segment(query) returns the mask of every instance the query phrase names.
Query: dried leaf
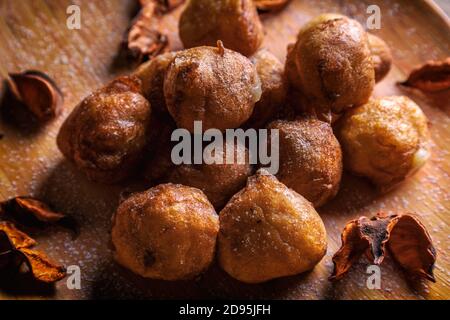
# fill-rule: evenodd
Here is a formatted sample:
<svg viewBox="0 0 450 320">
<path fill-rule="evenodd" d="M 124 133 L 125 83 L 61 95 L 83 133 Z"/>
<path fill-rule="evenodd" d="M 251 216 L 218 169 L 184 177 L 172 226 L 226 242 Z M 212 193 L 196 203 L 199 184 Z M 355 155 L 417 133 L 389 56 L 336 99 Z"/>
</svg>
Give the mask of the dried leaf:
<svg viewBox="0 0 450 320">
<path fill-rule="evenodd" d="M 436 92 L 450 89 L 450 57 L 449 57 L 442 61 L 430 61 L 423 65 L 413 70 L 406 81 L 400 83 L 401 85 L 414 88 L 421 90 L 425 92 Z"/>
<path fill-rule="evenodd" d="M 37 280 L 48 283 L 52 283 L 60 280 L 65 277 L 66 273 L 66 269 L 62 266 L 55 263 L 51 260 L 43 253 L 32 249 L 22 248 L 20 252 L 23 256 L 25 261 L 34 277 Z"/>
<path fill-rule="evenodd" d="M 141 9 L 138 15 L 134 20 L 128 34 L 128 48 L 133 56 L 141 60 L 145 57 L 151 58 L 169 50 L 169 46 L 168 37 L 163 33 L 162 18 L 164 15 L 169 14 L 180 5 L 184 3 L 184 0 L 140 0 Z"/>
<path fill-rule="evenodd" d="M 436 251 L 431 242 L 431 238 L 423 225 L 416 217 L 408 215 L 403 215 L 395 218 L 391 223 L 390 239 L 388 243 L 389 250 L 394 259 L 409 273 L 418 275 L 431 281 L 434 282 L 436 281 L 433 274 L 433 270 L 436 259 Z"/>
<path fill-rule="evenodd" d="M 253 0 L 257 9 L 264 12 L 271 11 L 276 11 L 280 10 L 286 6 L 290 1 L 291 0 Z"/>
<path fill-rule="evenodd" d="M 6 232 L 2 230 L 0 230 L 0 270 L 1 270 L 9 266 L 12 260 L 12 256 L 14 251 L 14 248 Z"/>
<path fill-rule="evenodd" d="M 335 266 L 334 272 L 330 279 L 331 280 L 339 280 L 347 273 L 350 268 L 360 257 L 368 248 L 368 243 L 362 239 L 359 233 L 358 220 L 351 220 L 345 227 L 342 233 L 341 237 L 342 245 L 338 252 L 333 256 L 333 262 Z"/>
<path fill-rule="evenodd" d="M 23 263 L 25 262 L 33 276 L 36 280 L 48 283 L 55 282 L 62 279 L 66 273 L 65 268 L 52 261 L 43 253 L 29 248 L 36 244 L 35 240 L 19 230 L 12 224 L 7 222 L 0 222 L 0 269 L 9 268 L 13 267 L 18 270 Z"/>
<path fill-rule="evenodd" d="M 370 261 L 375 264 L 381 264 L 384 258 L 387 249 L 392 257 L 400 264 L 405 271 L 412 275 L 419 276 L 434 282 L 433 270 L 436 257 L 436 252 L 432 244 L 431 238 L 425 228 L 416 217 L 408 214 L 388 216 L 380 212 L 378 215 L 369 219 L 365 217 L 350 221 L 344 229 L 341 236 L 342 242 L 341 248 L 337 251 L 333 257 L 334 269 L 333 274 L 329 277 L 331 281 L 338 280 L 342 278 L 348 271 L 354 262 L 358 260 L 364 252 Z"/>
<path fill-rule="evenodd" d="M 19 223 L 29 226 L 39 226 L 43 224 L 53 223 L 57 223 L 72 230 L 76 233 L 78 229 L 76 223 L 72 218 L 68 217 L 61 213 L 53 211 L 48 205 L 39 200 L 29 197 L 19 196 L 0 203 L 0 213 L 9 216 Z"/>
<path fill-rule="evenodd" d="M 25 248 L 29 248 L 35 245 L 36 243 L 37 242 L 26 234 L 16 228 L 13 223 L 7 222 L 2 222 L 4 221 L 0 222 L 0 231 L 4 232 L 8 237 L 11 242 L 12 245 L 17 249 Z"/>
<path fill-rule="evenodd" d="M 28 109 L 32 113 L 41 121 L 46 121 L 56 116 L 60 111 L 63 101 L 63 96 L 56 84 L 49 76 L 42 72 L 30 70 L 22 73 L 10 74 L 8 80 L 11 91 L 17 100 L 24 104 Z"/>
</svg>

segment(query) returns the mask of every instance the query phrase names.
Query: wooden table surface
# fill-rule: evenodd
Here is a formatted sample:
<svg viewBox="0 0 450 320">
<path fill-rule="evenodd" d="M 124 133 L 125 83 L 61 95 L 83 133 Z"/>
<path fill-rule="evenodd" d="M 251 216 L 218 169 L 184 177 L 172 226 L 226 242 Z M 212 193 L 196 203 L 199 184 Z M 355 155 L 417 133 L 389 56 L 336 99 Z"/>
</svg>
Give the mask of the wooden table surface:
<svg viewBox="0 0 450 320">
<path fill-rule="evenodd" d="M 316 14 L 323 12 L 342 12 L 364 23 L 367 18 L 366 9 L 369 4 L 379 4 L 382 14 L 382 28 L 374 33 L 382 36 L 393 49 L 394 65 L 388 77 L 376 87 L 375 96 L 405 94 L 417 102 L 428 116 L 433 140 L 433 156 L 423 169 L 394 191 L 384 195 L 379 195 L 367 181 L 345 174 L 339 194 L 332 202 L 319 210 L 327 228 L 329 244 L 327 254 L 319 265 L 311 272 L 258 285 L 246 285 L 232 279 L 215 265 L 197 281 L 173 282 L 145 280 L 116 265 L 111 259 L 110 242 L 110 219 L 117 205 L 120 192 L 128 185 L 108 186 L 91 183 L 62 157 L 55 144 L 55 137 L 62 122 L 77 102 L 93 90 L 119 74 L 127 73 L 135 67 L 125 61 L 120 53 L 120 46 L 130 20 L 137 11 L 136 0 L 24 0 L 18 1 L 0 0 L 0 77 L 4 79 L 6 73 L 32 69 L 44 70 L 55 79 L 65 94 L 64 113 L 48 124 L 41 126 L 24 116 L 11 116 L 7 104 L 1 103 L 0 112 L 0 201 L 18 195 L 34 195 L 47 201 L 60 211 L 73 215 L 80 222 L 81 232 L 78 238 L 72 239 L 71 234 L 64 229 L 52 228 L 33 234 L 42 249 L 55 259 L 67 265 L 78 265 L 81 269 L 81 290 L 69 290 L 64 279 L 53 287 L 36 284 L 27 279 L 0 279 L 0 298 L 90 299 L 119 298 L 161 299 L 166 298 L 266 298 L 291 299 L 450 299 L 450 231 L 450 178 L 450 105 L 448 92 L 428 96 L 398 88 L 394 83 L 404 79 L 413 66 L 431 59 L 441 59 L 450 55 L 450 30 L 448 18 L 438 13 L 432 2 L 403 0 L 331 1 L 294 0 L 282 13 L 264 18 L 266 30 L 266 46 L 284 62 L 286 45 L 294 40 L 299 27 Z M 366 287 L 366 260 L 362 259 L 341 282 L 330 283 L 327 279 L 332 270 L 331 256 L 340 247 L 340 232 L 348 220 L 364 215 L 372 215 L 379 210 L 390 212 L 413 212 L 420 216 L 433 238 L 438 254 L 435 272 L 437 283 L 411 282 L 389 258 L 382 265 L 381 290 L 371 290 Z M 82 30 L 69 30 L 66 26 L 66 8 L 73 2 L 81 7 Z M 169 29 L 176 31 L 176 18 L 168 22 Z"/>
</svg>

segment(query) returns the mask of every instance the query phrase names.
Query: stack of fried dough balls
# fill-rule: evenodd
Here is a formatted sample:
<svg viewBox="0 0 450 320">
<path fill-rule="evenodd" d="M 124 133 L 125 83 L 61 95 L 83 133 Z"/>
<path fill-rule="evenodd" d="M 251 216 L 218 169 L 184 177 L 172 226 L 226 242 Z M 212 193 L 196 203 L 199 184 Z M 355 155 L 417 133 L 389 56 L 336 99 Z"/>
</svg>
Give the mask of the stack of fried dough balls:
<svg viewBox="0 0 450 320">
<path fill-rule="evenodd" d="M 113 218 L 112 237 L 114 256 L 118 263 L 143 277 L 168 280 L 193 279 L 206 270 L 217 256 L 218 263 L 230 276 L 247 283 L 258 283 L 311 270 L 325 255 L 327 244 L 326 230 L 316 208 L 325 205 L 338 193 L 343 169 L 368 178 L 382 190 L 390 189 L 418 169 L 429 156 L 429 136 L 426 117 L 417 105 L 406 97 L 371 98 L 375 83 L 386 77 L 392 62 L 390 50 L 383 40 L 367 33 L 357 21 L 338 14 L 324 14 L 313 19 L 300 30 L 296 43 L 289 46 L 285 66 L 266 49 L 261 48 L 263 29 L 253 2 L 249 0 L 190 0 L 180 20 L 179 33 L 186 50 L 162 54 L 139 67 L 131 76 L 119 78 L 85 98 L 74 110 L 61 128 L 57 141 L 62 153 L 92 180 L 104 183 L 126 183 L 134 173 L 145 177 L 151 189 L 134 194 L 120 204 Z M 279 154 L 278 172 L 272 174 L 252 163 L 248 146 L 223 144 L 223 151 L 215 150 L 205 162 L 173 164 L 171 134 L 177 127 L 193 139 L 197 121 L 201 121 L 202 132 L 212 129 L 220 133 L 233 128 L 268 129 L 275 145 L 266 145 Z M 231 154 L 244 162 L 228 163 L 224 160 Z M 213 159 L 224 159 L 223 163 L 214 163 Z"/>
</svg>

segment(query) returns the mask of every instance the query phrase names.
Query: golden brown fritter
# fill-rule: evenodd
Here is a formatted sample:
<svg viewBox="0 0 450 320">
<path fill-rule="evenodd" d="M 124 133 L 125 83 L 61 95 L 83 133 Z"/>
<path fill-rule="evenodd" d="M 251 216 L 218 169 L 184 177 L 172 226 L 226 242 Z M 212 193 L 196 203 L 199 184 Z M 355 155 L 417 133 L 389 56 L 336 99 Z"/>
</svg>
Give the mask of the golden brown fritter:
<svg viewBox="0 0 450 320">
<path fill-rule="evenodd" d="M 264 170 L 260 170 L 256 175 L 249 178 L 247 186 L 233 197 L 219 214 L 220 224 L 220 230 L 218 238 L 218 256 L 221 267 L 234 278 L 247 283 L 260 283 L 274 278 L 293 275 L 310 270 L 321 260 L 326 251 L 326 230 L 320 217 L 310 203 L 300 195 L 288 188 Z"/>
<path fill-rule="evenodd" d="M 153 111 L 163 114 L 167 112 L 165 101 L 163 88 L 165 75 L 167 68 L 175 56 L 175 52 L 170 52 L 159 55 L 142 65 L 133 73 L 142 80 L 142 93 L 144 96 L 151 104 Z"/>
<path fill-rule="evenodd" d="M 367 177 L 373 181 L 382 191 L 387 191 L 423 165 L 429 157 L 430 153 L 429 146 L 429 135 L 426 117 L 419 107 L 409 98 L 402 96 L 397 96 L 371 100 L 365 104 L 348 112 L 339 123 L 339 140 L 343 148 L 345 168 L 359 175 Z"/>
<path fill-rule="evenodd" d="M 219 228 L 218 217 L 213 207 L 202 192 L 195 188 L 171 184 L 164 184 L 132 196 L 120 204 L 113 219 L 112 236 L 112 242 L 114 246 L 114 257 L 117 262 L 135 273 L 147 278 L 169 280 L 176 280 L 192 278 L 204 271 L 210 264 L 214 258 L 216 239 Z"/>
<path fill-rule="evenodd" d="M 269 124 L 268 129 L 277 129 L 279 133 L 279 160 L 280 164 L 277 178 L 288 187 L 294 190 L 313 203 L 314 207 L 318 207 L 322 205 L 332 198 L 337 194 L 342 174 L 342 154 L 340 145 L 333 133 L 331 126 L 327 123 L 316 119 L 298 119 L 294 121 L 276 121 Z"/>
<path fill-rule="evenodd" d="M 390 70 L 392 62 L 392 55 L 390 49 L 384 40 L 372 34 L 368 34 L 368 40 L 374 66 L 375 72 L 375 78 L 376 82 L 380 81 L 387 75 Z"/>
<path fill-rule="evenodd" d="M 149 103 L 140 93 L 140 80 L 135 77 L 121 77 L 88 96 L 74 109 L 63 125 L 57 137 L 57 144 L 62 153 L 70 160 L 92 180 L 107 183 L 113 183 L 122 180 L 131 174 L 141 159 L 148 140 L 151 115 L 151 108 Z"/>
<path fill-rule="evenodd" d="M 287 46 L 287 52 L 285 66 L 285 76 L 288 82 L 288 83 L 291 87 L 296 89 L 301 88 L 302 84 L 301 83 L 301 79 L 299 73 L 297 69 L 295 57 L 295 53 L 296 43 L 292 43 Z"/>
<path fill-rule="evenodd" d="M 245 127 L 259 128 L 265 125 L 268 121 L 273 120 L 275 116 L 279 113 L 281 108 L 284 107 L 287 92 L 286 83 L 284 75 L 284 67 L 276 57 L 266 49 L 261 49 L 254 54 L 250 59 L 256 68 L 261 81 L 262 97 L 255 105 L 253 113 L 249 120 L 246 122 Z"/>
<path fill-rule="evenodd" d="M 300 31 L 295 45 L 287 61 L 286 72 L 291 84 L 301 91 L 310 100 L 310 104 L 315 107 L 317 115 L 325 115 L 331 112 L 340 113 L 347 109 L 367 102 L 371 95 L 375 82 L 375 74 L 370 52 L 366 33 L 360 24 L 356 21 L 344 16 L 335 14 L 324 14 L 317 17 L 305 25 Z"/>
<path fill-rule="evenodd" d="M 249 56 L 256 52 L 263 40 L 263 29 L 257 12 L 252 0 L 190 0 L 185 10 L 181 16 L 179 26 L 179 34 L 185 48 L 189 48 L 206 45 L 209 46 L 214 46 L 218 40 L 221 40 L 227 48 L 241 53 L 244 55 Z"/>
<path fill-rule="evenodd" d="M 244 187 L 248 177 L 252 174 L 252 167 L 249 163 L 249 157 L 248 150 L 243 146 L 238 147 L 232 143 L 224 144 L 223 150 L 217 150 L 218 152 L 207 153 L 207 157 L 204 159 L 204 163 L 199 165 L 191 164 L 183 164 L 173 169 L 165 180 L 169 182 L 182 184 L 198 188 L 204 192 L 216 209 L 222 208 L 231 197 L 243 187 Z M 234 154 L 234 159 L 233 163 L 226 163 L 226 159 L 229 152 L 227 146 Z M 215 163 L 214 159 L 222 159 L 222 164 Z M 238 162 L 239 158 L 243 160 Z"/>
<path fill-rule="evenodd" d="M 166 75 L 164 86 L 164 92 L 168 110 L 179 127 L 194 132 L 194 121 L 198 120 L 202 121 L 203 129 L 216 128 L 220 130 L 238 127 L 249 119 L 253 111 L 254 105 L 261 97 L 261 84 L 254 65 L 245 57 L 239 53 L 220 47 L 198 47 L 179 52 L 169 66 Z"/>
</svg>

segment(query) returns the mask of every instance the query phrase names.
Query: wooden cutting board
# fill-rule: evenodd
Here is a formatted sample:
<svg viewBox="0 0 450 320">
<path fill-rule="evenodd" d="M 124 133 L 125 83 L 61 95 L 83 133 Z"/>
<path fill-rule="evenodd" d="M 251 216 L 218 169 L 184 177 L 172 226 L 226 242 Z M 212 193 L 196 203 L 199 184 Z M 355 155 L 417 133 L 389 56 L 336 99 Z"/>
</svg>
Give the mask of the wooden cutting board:
<svg viewBox="0 0 450 320">
<path fill-rule="evenodd" d="M 393 50 L 394 65 L 388 77 L 376 87 L 375 96 L 406 94 L 417 102 L 429 118 L 433 142 L 433 156 L 423 169 L 397 189 L 385 195 L 379 195 L 367 181 L 345 174 L 339 194 L 332 202 L 319 210 L 327 228 L 329 244 L 327 254 L 319 265 L 311 272 L 258 285 L 246 285 L 232 279 L 215 265 L 197 281 L 171 282 L 144 280 L 118 266 L 112 261 L 110 247 L 110 218 L 118 203 L 119 194 L 128 186 L 106 186 L 89 182 L 60 155 L 55 143 L 55 137 L 62 122 L 78 102 L 91 91 L 119 74 L 127 73 L 135 67 L 125 62 L 119 53 L 122 39 L 137 8 L 135 0 L 24 0 L 20 1 L 0 0 L 0 75 L 3 80 L 7 72 L 17 72 L 27 69 L 37 69 L 47 72 L 57 81 L 65 95 L 64 113 L 55 120 L 42 127 L 26 118 L 15 118 L 8 116 L 7 105 L 1 105 L 0 133 L 4 136 L 0 141 L 0 201 L 18 195 L 34 195 L 50 203 L 58 210 L 74 216 L 80 222 L 81 232 L 78 238 L 72 239 L 71 234 L 64 229 L 52 228 L 32 234 L 39 242 L 39 247 L 56 260 L 67 265 L 78 265 L 81 269 L 81 290 L 68 290 L 65 279 L 50 287 L 33 283 L 28 279 L 0 279 L 0 298 L 92 299 L 113 298 L 265 298 L 290 299 L 450 299 L 450 225 L 450 106 L 448 93 L 425 96 L 419 93 L 398 88 L 394 83 L 404 79 L 413 67 L 430 59 L 441 59 L 450 55 L 450 28 L 448 18 L 430 1 L 389 0 L 345 1 L 327 1 L 295 0 L 282 12 L 264 17 L 266 36 L 265 45 L 284 62 L 287 44 L 293 41 L 300 26 L 313 16 L 323 12 L 338 12 L 346 14 L 364 23 L 368 16 L 366 9 L 369 4 L 379 4 L 382 15 L 382 29 L 375 32 L 387 41 Z M 326 280 L 332 270 L 331 256 L 340 247 L 340 233 L 347 221 L 363 215 L 371 215 L 380 210 L 391 212 L 413 212 L 419 215 L 431 234 L 438 252 L 435 274 L 438 283 L 412 282 L 407 280 L 401 270 L 388 258 L 382 266 L 381 290 L 371 290 L 367 288 L 366 260 L 361 260 L 341 282 L 331 283 Z M 68 30 L 66 26 L 66 8 L 74 2 L 81 7 L 82 30 Z M 177 19 L 170 19 L 167 24 L 175 44 L 179 46 L 176 34 Z"/>
</svg>

